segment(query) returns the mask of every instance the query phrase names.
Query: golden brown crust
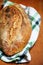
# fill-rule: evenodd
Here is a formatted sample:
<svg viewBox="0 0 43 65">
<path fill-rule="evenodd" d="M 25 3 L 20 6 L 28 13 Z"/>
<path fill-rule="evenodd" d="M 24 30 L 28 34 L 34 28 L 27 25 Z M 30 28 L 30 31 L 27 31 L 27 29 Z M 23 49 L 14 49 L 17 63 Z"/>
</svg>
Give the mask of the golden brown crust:
<svg viewBox="0 0 43 65">
<path fill-rule="evenodd" d="M 0 17 L 2 21 L 0 21 L 0 26 L 2 26 L 1 31 L 1 36 L 2 44 L 2 48 L 5 53 L 5 54 L 10 55 L 12 55 L 16 53 L 21 51 L 26 45 L 30 37 L 32 29 L 31 30 L 31 25 L 27 15 L 24 10 L 25 9 L 21 8 L 21 6 L 15 3 L 13 6 L 8 6 L 2 9 L 0 16 L 2 17 Z"/>
</svg>

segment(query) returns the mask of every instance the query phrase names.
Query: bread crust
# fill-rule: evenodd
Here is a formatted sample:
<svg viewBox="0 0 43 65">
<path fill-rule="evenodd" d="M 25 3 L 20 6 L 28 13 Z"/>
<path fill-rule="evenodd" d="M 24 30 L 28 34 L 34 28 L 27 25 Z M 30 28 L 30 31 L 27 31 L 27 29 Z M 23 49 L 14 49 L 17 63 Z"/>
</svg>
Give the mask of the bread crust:
<svg viewBox="0 0 43 65">
<path fill-rule="evenodd" d="M 8 6 L 2 9 L 1 12 L 0 16 L 1 22 L 0 20 L 1 33 L 1 37 L 0 35 L 2 42 L 2 49 L 5 54 L 9 56 L 10 56 L 19 52 L 23 50 L 23 49 L 26 45 L 30 37 L 32 29 L 31 26 L 30 21 L 27 14 L 26 14 L 24 10 L 19 4 L 15 3 L 14 5 L 10 6 Z"/>
</svg>

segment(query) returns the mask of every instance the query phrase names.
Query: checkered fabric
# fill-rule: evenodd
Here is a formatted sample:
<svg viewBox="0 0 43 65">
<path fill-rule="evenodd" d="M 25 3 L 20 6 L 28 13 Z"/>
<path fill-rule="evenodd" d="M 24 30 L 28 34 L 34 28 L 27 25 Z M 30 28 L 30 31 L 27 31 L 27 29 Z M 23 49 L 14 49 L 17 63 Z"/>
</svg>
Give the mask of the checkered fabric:
<svg viewBox="0 0 43 65">
<path fill-rule="evenodd" d="M 0 48 L 0 59 L 4 61 L 5 62 L 12 62 L 19 63 L 23 63 L 31 61 L 31 56 L 29 52 L 29 50 L 35 43 L 38 37 L 40 29 L 41 18 L 38 12 L 32 7 L 27 7 L 21 4 L 19 5 L 23 8 L 24 8 L 25 11 L 30 19 L 30 21 L 32 28 L 32 32 L 30 38 L 30 39 L 24 49 L 20 52 L 10 57 L 6 56 L 1 50 Z M 4 7 L 9 5 L 13 5 L 15 3 L 8 1 L 6 2 Z"/>
</svg>

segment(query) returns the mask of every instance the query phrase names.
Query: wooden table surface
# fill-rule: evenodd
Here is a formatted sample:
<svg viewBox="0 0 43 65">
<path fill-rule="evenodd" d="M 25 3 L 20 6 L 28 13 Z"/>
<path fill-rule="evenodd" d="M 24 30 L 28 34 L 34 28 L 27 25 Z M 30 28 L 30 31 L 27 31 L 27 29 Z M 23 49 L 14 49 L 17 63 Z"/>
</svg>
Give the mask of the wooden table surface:
<svg viewBox="0 0 43 65">
<path fill-rule="evenodd" d="M 31 62 L 26 63 L 22 64 L 9 63 L 6 63 L 0 60 L 0 65 L 43 65 L 43 0 L 10 0 L 14 2 L 23 4 L 27 6 L 31 6 L 35 8 L 37 10 L 41 16 L 41 23 L 39 36 L 37 40 L 35 45 L 34 46 L 30 51 L 31 56 L 32 58 Z M 1 0 L 0 1 L 1 3 Z"/>
</svg>

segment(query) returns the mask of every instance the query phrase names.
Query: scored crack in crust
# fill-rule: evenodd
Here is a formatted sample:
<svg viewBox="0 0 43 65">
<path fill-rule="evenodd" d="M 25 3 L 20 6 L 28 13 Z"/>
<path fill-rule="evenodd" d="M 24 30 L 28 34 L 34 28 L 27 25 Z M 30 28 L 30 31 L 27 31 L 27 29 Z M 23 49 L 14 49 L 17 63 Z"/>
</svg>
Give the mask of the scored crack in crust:
<svg viewBox="0 0 43 65">
<path fill-rule="evenodd" d="M 0 30 L 1 30 L 0 34 L 0 38 L 2 43 L 1 42 L 2 46 L 1 47 L 3 51 L 5 54 L 10 56 L 23 50 L 23 49 L 26 45 L 30 37 L 32 29 L 31 26 L 30 21 L 27 14 L 26 14 L 24 10 L 19 4 L 15 3 L 15 4 L 11 6 L 7 6 L 0 11 Z"/>
</svg>

